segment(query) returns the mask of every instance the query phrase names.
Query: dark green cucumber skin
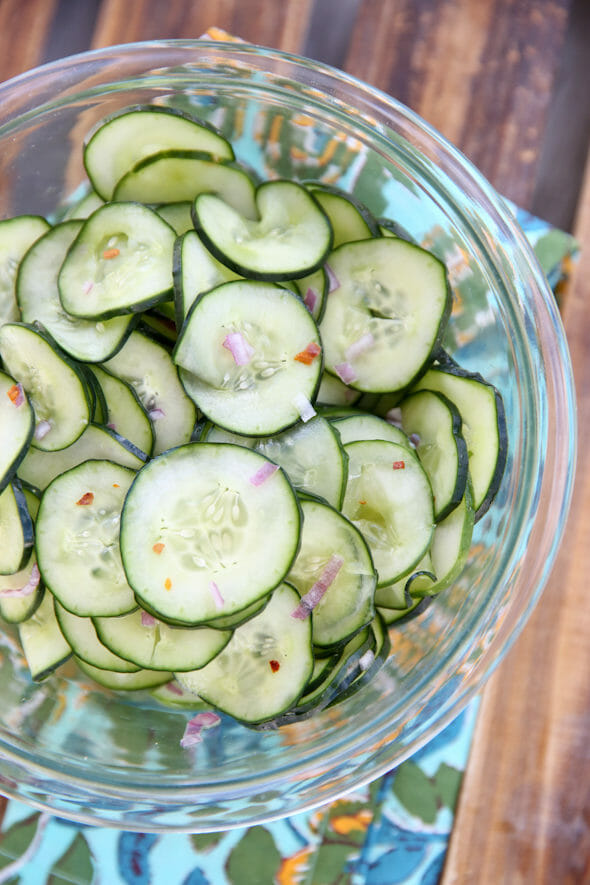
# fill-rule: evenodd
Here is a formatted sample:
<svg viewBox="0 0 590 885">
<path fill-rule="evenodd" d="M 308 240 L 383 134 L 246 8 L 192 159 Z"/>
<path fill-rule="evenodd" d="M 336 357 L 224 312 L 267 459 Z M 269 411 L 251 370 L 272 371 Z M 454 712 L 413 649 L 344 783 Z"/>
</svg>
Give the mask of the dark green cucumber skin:
<svg viewBox="0 0 590 885">
<path fill-rule="evenodd" d="M 198 197 L 193 204 L 191 212 L 195 229 L 207 249 L 214 257 L 231 270 L 247 279 L 254 279 L 264 282 L 282 282 L 295 281 L 312 273 L 323 267 L 328 256 L 332 250 L 333 234 L 330 234 L 327 246 L 322 256 L 314 264 L 303 269 L 298 273 L 291 270 L 286 272 L 262 273 L 258 271 L 254 273 L 251 269 L 239 264 L 220 251 L 204 231 L 199 217 L 197 205 Z M 271 181 L 264 182 L 256 188 L 255 197 L 258 203 L 258 194 L 264 188 L 281 183 L 294 184 L 286 179 L 276 179 Z M 326 220 L 331 231 L 331 226 L 326 214 L 316 199 L 308 192 L 309 197 Z"/>
<path fill-rule="evenodd" d="M 22 486 L 20 480 L 14 476 L 11 482 L 18 514 L 21 523 L 23 534 L 23 553 L 20 562 L 14 572 L 17 572 L 24 568 L 29 560 L 34 544 L 34 524 L 28 508 L 25 496 L 22 490 Z"/>
<path fill-rule="evenodd" d="M 137 104 L 117 111 L 110 115 L 101 119 L 93 129 L 89 132 L 84 141 L 83 160 L 84 168 L 91 182 L 93 177 L 86 164 L 86 150 L 95 134 L 105 125 L 113 122 L 116 118 L 140 111 L 147 111 L 151 113 L 160 113 L 178 116 L 209 130 L 223 138 L 221 134 L 213 125 L 182 110 L 177 108 L 148 104 Z M 102 194 L 95 188 L 96 191 L 102 199 L 107 200 L 111 198 Z"/>
<path fill-rule="evenodd" d="M 387 626 L 382 621 L 381 617 L 378 612 L 375 617 L 380 620 L 383 633 L 383 642 L 372 663 L 367 669 L 362 671 L 351 683 L 348 687 L 338 694 L 328 705 L 328 707 L 335 706 L 350 697 L 371 681 L 379 670 L 382 668 L 387 660 L 391 650 L 391 642 Z"/>
<path fill-rule="evenodd" d="M 377 238 L 381 236 L 379 230 L 379 223 L 366 205 L 359 200 L 353 195 L 336 186 L 319 181 L 310 180 L 303 182 L 312 193 L 314 189 L 345 199 L 356 209 L 367 225 L 372 237 Z"/>
<path fill-rule="evenodd" d="M 32 442 L 35 428 L 35 417 L 33 409 L 27 397 L 26 402 L 26 407 L 28 408 L 30 416 L 30 427 L 24 442 L 21 448 L 15 455 L 14 459 L 8 467 L 3 475 L 0 475 L 0 492 L 1 494 L 15 477 L 19 467 L 26 455 Z"/>
<path fill-rule="evenodd" d="M 447 407 L 452 418 L 452 434 L 456 445 L 458 465 L 457 478 L 452 494 L 445 507 L 440 510 L 435 507 L 435 521 L 440 522 L 456 508 L 463 498 L 468 476 L 469 464 L 467 446 L 462 434 L 462 418 L 455 404 L 443 394 L 437 391 L 420 390 L 406 399 L 418 397 L 423 394 L 434 395 L 441 399 Z M 399 404 L 403 411 L 404 400 Z M 409 427 L 406 432 L 410 435 L 412 431 Z"/>
<path fill-rule="evenodd" d="M 377 225 L 386 229 L 397 237 L 415 245 L 418 245 L 415 239 L 405 228 L 395 221 L 384 217 L 377 218 Z"/>
<path fill-rule="evenodd" d="M 445 361 L 439 364 L 426 367 L 434 371 L 441 372 L 476 381 L 492 390 L 495 401 L 497 417 L 498 441 L 498 456 L 494 472 L 483 500 L 475 512 L 475 519 L 476 523 L 487 513 L 499 489 L 507 462 L 508 446 L 508 436 L 505 409 L 502 396 L 497 388 L 489 382 L 478 372 L 472 372 L 459 365 L 445 350 L 438 352 L 437 358 Z"/>
</svg>

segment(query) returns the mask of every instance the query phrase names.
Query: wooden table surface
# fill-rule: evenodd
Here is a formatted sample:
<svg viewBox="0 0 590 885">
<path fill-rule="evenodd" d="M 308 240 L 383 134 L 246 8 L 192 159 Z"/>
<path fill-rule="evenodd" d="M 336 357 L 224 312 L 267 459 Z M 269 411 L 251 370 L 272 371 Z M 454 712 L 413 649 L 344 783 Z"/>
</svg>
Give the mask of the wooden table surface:
<svg viewBox="0 0 590 885">
<path fill-rule="evenodd" d="M 0 7 L 0 81 L 47 60 L 92 47 L 153 38 L 195 38 L 213 24 L 253 42 L 304 54 L 336 65 L 407 103 L 463 150 L 502 193 L 550 221 L 575 232 L 583 248 L 563 313 L 578 387 L 580 438 L 584 442 L 590 432 L 590 364 L 584 349 L 590 345 L 590 98 L 590 4 L 581 0 L 286 0 L 2 0 Z M 590 883 L 590 603 L 586 589 L 590 572 L 590 454 L 587 446 L 581 444 L 572 510 L 564 543 L 550 582 L 524 632 L 485 688 L 442 883 L 480 884 Z"/>
</svg>

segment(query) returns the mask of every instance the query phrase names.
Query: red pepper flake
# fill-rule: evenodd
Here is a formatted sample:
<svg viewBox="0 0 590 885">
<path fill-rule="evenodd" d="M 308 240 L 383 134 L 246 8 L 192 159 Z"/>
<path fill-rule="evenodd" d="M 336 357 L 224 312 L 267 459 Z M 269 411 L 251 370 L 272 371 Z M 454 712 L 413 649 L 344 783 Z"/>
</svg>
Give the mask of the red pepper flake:
<svg viewBox="0 0 590 885">
<path fill-rule="evenodd" d="M 113 488 L 120 488 L 120 484 L 116 483 L 114 483 L 112 484 Z"/>
<path fill-rule="evenodd" d="M 365 500 L 360 500 L 359 503 L 360 505 L 365 506 L 367 503 L 367 501 Z"/>
<path fill-rule="evenodd" d="M 269 663 L 271 669 L 273 673 L 277 672 L 280 668 L 280 663 L 276 660 L 270 660 Z"/>
<path fill-rule="evenodd" d="M 103 259 L 109 260 L 115 258 L 120 255 L 120 250 L 117 248 L 110 248 L 103 251 L 102 255 Z"/>
<path fill-rule="evenodd" d="M 321 352 L 320 346 L 314 342 L 310 342 L 303 351 L 300 352 L 295 355 L 294 360 L 298 361 L 307 365 L 310 365 L 313 361 Z"/>
<path fill-rule="evenodd" d="M 7 395 L 13 404 L 17 407 L 21 406 L 24 402 L 24 395 L 22 387 L 20 384 L 15 384 L 7 391 Z"/>
<path fill-rule="evenodd" d="M 94 494 L 91 492 L 87 492 L 76 502 L 78 506 L 91 505 L 94 501 Z"/>
<path fill-rule="evenodd" d="M 402 460 L 398 461 L 394 461 L 392 466 L 394 470 L 403 469 L 405 469 L 405 462 Z"/>
<path fill-rule="evenodd" d="M 172 583 L 171 578 L 167 577 L 164 582 L 164 586 L 167 591 L 170 591 L 172 587 Z"/>
<path fill-rule="evenodd" d="M 152 550 L 157 554 L 161 554 L 165 547 L 165 543 L 160 542 L 153 544 Z"/>
</svg>

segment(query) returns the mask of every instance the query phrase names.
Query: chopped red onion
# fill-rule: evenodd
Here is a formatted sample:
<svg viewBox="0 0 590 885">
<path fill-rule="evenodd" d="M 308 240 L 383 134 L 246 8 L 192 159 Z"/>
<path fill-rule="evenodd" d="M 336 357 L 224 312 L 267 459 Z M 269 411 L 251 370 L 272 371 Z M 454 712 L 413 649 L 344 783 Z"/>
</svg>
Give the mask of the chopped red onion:
<svg viewBox="0 0 590 885">
<path fill-rule="evenodd" d="M 250 483 L 255 486 L 259 486 L 262 484 L 279 469 L 277 465 L 270 462 L 265 462 L 250 478 Z"/>
<path fill-rule="evenodd" d="M 116 427 L 114 423 L 111 422 L 106 424 L 107 428 L 111 429 L 112 431 L 116 431 Z"/>
<path fill-rule="evenodd" d="M 375 342 L 374 336 L 369 332 L 365 332 L 360 338 L 353 342 L 350 345 L 345 352 L 346 360 L 350 361 L 358 357 L 372 347 Z"/>
<path fill-rule="evenodd" d="M 170 682 L 166 684 L 166 689 L 172 693 L 180 696 L 184 695 L 182 689 L 174 682 Z"/>
<path fill-rule="evenodd" d="M 51 428 L 50 422 L 46 420 L 42 420 L 37 424 L 35 428 L 34 435 L 35 439 L 41 440 L 50 432 Z"/>
<path fill-rule="evenodd" d="M 215 581 L 209 581 L 209 589 L 212 595 L 217 609 L 222 609 L 224 605 L 224 600 L 219 588 Z"/>
<path fill-rule="evenodd" d="M 152 615 L 145 611 L 141 611 L 141 622 L 142 626 L 147 627 L 153 627 L 158 623 L 156 619 Z"/>
<path fill-rule="evenodd" d="M 223 342 L 223 346 L 230 351 L 234 359 L 235 365 L 247 365 L 251 360 L 255 352 L 253 347 L 249 344 L 240 332 L 228 333 Z"/>
<path fill-rule="evenodd" d="M 409 435 L 409 439 L 412 445 L 416 448 L 420 445 L 421 439 L 418 433 L 412 433 Z"/>
<path fill-rule="evenodd" d="M 339 378 L 346 384 L 350 384 L 356 380 L 357 376 L 355 369 L 349 362 L 344 362 L 335 366 L 334 369 Z"/>
<path fill-rule="evenodd" d="M 299 393 L 294 397 L 293 402 L 303 422 L 307 422 L 317 414 L 311 403 L 303 393 Z"/>
<path fill-rule="evenodd" d="M 18 408 L 18 407 L 22 406 L 25 401 L 24 391 L 22 386 L 20 383 L 16 383 L 7 393 L 7 394 L 14 406 Z"/>
<path fill-rule="evenodd" d="M 94 285 L 93 281 L 89 280 L 86 280 L 83 285 L 83 293 L 88 295 L 94 286 Z"/>
<path fill-rule="evenodd" d="M 202 730 L 218 725 L 221 721 L 220 717 L 214 713 L 209 711 L 205 711 L 195 715 L 187 724 L 186 728 L 180 743 L 181 747 L 188 748 L 193 746 L 201 742 L 202 738 L 201 734 Z"/>
<path fill-rule="evenodd" d="M 27 583 L 22 588 L 7 588 L 0 590 L 0 597 L 24 597 L 30 595 L 37 590 L 40 580 L 40 573 L 37 564 L 34 564 L 32 568 L 30 577 Z"/>
<path fill-rule="evenodd" d="M 166 417 L 166 413 L 160 408 L 153 408 L 148 413 L 151 420 L 158 420 Z"/>
<path fill-rule="evenodd" d="M 401 409 L 398 407 L 390 409 L 386 414 L 385 418 L 387 422 L 401 428 L 402 426 L 402 416 Z"/>
<path fill-rule="evenodd" d="M 317 294 L 310 286 L 306 292 L 305 296 L 303 300 L 305 304 L 312 313 L 316 307 L 317 301 Z"/>
<path fill-rule="evenodd" d="M 343 560 L 340 556 L 333 554 L 322 572 L 319 579 L 314 583 L 310 589 L 301 599 L 299 604 L 295 610 L 291 613 L 291 617 L 304 620 L 318 604 L 327 590 L 334 581 L 343 564 Z"/>
<path fill-rule="evenodd" d="M 340 287 L 340 283 L 334 272 L 327 262 L 324 266 L 326 271 L 328 279 L 328 293 L 330 293 L 336 289 Z"/>
</svg>

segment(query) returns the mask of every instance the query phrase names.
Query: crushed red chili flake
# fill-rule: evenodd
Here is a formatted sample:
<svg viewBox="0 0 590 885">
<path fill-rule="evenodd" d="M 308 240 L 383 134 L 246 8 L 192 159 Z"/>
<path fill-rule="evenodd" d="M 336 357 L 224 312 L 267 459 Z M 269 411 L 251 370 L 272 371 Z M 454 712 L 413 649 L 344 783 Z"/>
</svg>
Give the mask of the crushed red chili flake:
<svg viewBox="0 0 590 885">
<path fill-rule="evenodd" d="M 321 350 L 320 346 L 314 342 L 310 342 L 303 351 L 300 352 L 295 355 L 294 360 L 298 361 L 307 365 L 310 365 L 316 357 L 320 354 Z"/>
<path fill-rule="evenodd" d="M 164 543 L 159 542 L 154 544 L 152 548 L 153 552 L 158 553 L 156 554 L 161 554 L 165 547 Z"/>
<path fill-rule="evenodd" d="M 394 461 L 392 466 L 394 470 L 403 469 L 405 469 L 405 463 L 402 459 L 401 461 Z"/>
<path fill-rule="evenodd" d="M 120 250 L 117 248 L 111 248 L 103 251 L 102 257 L 107 260 L 112 259 L 120 255 Z"/>
<path fill-rule="evenodd" d="M 15 384 L 7 391 L 7 395 L 13 404 L 18 407 L 23 404 L 24 400 L 24 395 L 23 390 L 20 384 Z"/>
<path fill-rule="evenodd" d="M 94 494 L 91 492 L 87 492 L 75 503 L 79 506 L 89 505 L 93 503 L 94 499 Z"/>
<path fill-rule="evenodd" d="M 280 668 L 280 663 L 276 660 L 270 660 L 269 663 L 272 672 L 277 672 Z"/>
<path fill-rule="evenodd" d="M 364 506 L 365 504 L 366 506 L 367 502 L 366 500 L 361 500 L 360 499 L 359 504 Z"/>
<path fill-rule="evenodd" d="M 168 577 L 167 577 L 164 582 L 164 586 L 167 591 L 171 590 L 172 586 L 172 582 L 170 578 Z"/>
<path fill-rule="evenodd" d="M 117 483 L 113 483 L 113 488 L 119 488 L 120 486 L 121 485 Z"/>
</svg>

